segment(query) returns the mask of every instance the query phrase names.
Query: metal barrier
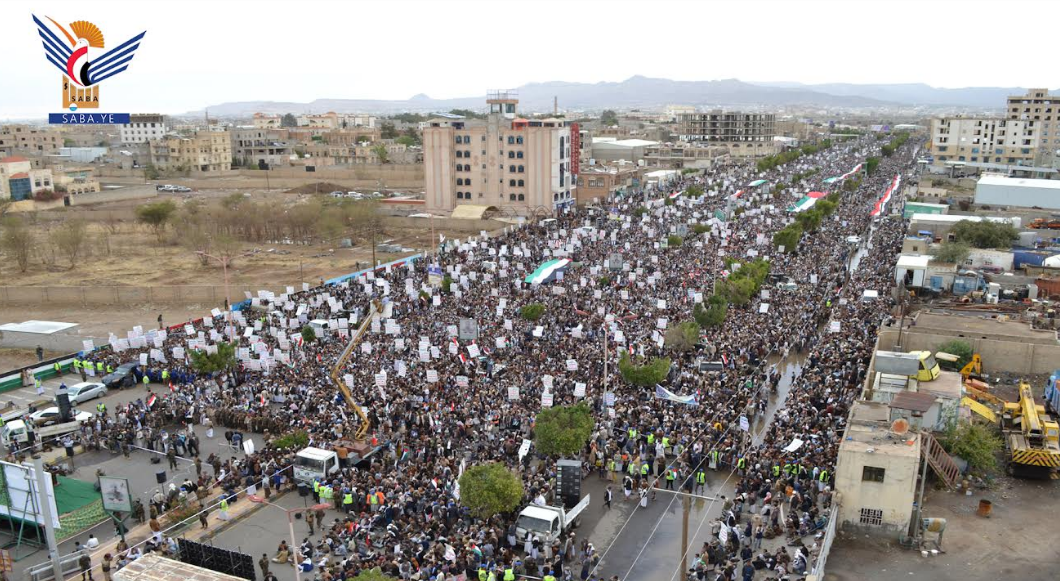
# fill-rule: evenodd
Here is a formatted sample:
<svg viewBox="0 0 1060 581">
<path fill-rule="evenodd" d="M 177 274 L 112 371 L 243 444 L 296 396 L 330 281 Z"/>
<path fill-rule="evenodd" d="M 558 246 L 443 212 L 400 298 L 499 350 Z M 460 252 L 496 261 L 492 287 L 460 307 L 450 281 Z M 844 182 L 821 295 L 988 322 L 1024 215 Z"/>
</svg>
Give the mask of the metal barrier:
<svg viewBox="0 0 1060 581">
<path fill-rule="evenodd" d="M 832 544 L 836 535 L 839 510 L 837 504 L 833 502 L 832 511 L 826 527 L 825 533 L 817 559 L 810 573 L 814 579 L 820 580 L 824 578 L 826 561 Z"/>
<path fill-rule="evenodd" d="M 29 581 L 48 581 L 54 579 L 54 573 L 51 561 L 49 560 L 38 565 L 28 568 L 26 572 L 26 576 Z M 80 571 L 79 560 L 84 551 L 82 551 L 59 557 L 61 570 L 65 578 L 70 576 Z"/>
</svg>

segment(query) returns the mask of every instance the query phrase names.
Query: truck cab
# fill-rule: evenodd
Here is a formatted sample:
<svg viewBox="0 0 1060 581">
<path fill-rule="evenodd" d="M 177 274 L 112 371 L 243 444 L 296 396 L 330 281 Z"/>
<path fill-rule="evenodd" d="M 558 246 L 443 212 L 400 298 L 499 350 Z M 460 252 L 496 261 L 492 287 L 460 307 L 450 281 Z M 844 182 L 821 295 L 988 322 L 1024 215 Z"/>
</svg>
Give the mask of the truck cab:
<svg viewBox="0 0 1060 581">
<path fill-rule="evenodd" d="M 518 538 L 523 539 L 528 533 L 539 536 L 542 540 L 549 543 L 560 538 L 562 533 L 567 529 L 578 526 L 580 515 L 590 503 L 590 495 L 587 494 L 579 503 L 568 511 L 562 507 L 544 506 L 536 504 L 530 504 L 520 512 L 516 525 Z"/>
<path fill-rule="evenodd" d="M 338 472 L 340 468 L 338 455 L 335 451 L 312 447 L 307 447 L 297 453 L 294 474 L 295 482 L 311 484 L 314 480 L 324 480 L 329 476 Z"/>
<path fill-rule="evenodd" d="M 921 382 L 927 382 L 937 379 L 940 373 L 940 367 L 931 351 L 910 351 L 918 357 L 919 366 L 916 379 Z"/>
<path fill-rule="evenodd" d="M 13 444 L 28 444 L 29 432 L 24 421 L 20 419 L 15 419 L 6 422 L 0 430 L 0 442 L 10 450 Z"/>
</svg>

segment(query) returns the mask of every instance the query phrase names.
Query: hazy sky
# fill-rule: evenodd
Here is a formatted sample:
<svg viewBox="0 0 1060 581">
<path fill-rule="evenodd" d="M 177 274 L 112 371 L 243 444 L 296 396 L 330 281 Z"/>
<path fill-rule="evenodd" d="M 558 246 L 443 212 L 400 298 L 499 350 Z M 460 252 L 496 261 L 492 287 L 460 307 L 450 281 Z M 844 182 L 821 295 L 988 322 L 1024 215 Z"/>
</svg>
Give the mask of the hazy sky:
<svg viewBox="0 0 1060 581">
<path fill-rule="evenodd" d="M 49 16 L 65 26 L 82 18 L 99 26 L 109 48 L 144 30 L 148 32 L 128 71 L 101 83 L 101 111 L 179 113 L 223 102 L 254 100 L 310 101 L 316 98 L 365 98 L 404 99 L 418 93 L 441 98 L 481 95 L 492 88 L 510 88 L 536 81 L 619 81 L 636 74 L 682 80 L 740 79 L 750 81 L 925 83 L 942 87 L 989 86 L 1060 87 L 1060 68 L 1055 66 L 1055 36 L 1038 24 L 1058 21 L 1060 2 L 897 0 L 776 1 L 758 0 L 681 2 L 661 0 L 623 1 L 562 0 L 382 1 L 157 0 L 84 2 L 0 0 L 0 49 L 5 56 L 0 67 L 0 118 L 38 117 L 60 110 L 60 73 L 46 61 L 31 15 Z M 1004 14 L 1022 15 L 1005 23 Z M 1014 58 L 1017 53 L 1039 58 Z"/>
</svg>

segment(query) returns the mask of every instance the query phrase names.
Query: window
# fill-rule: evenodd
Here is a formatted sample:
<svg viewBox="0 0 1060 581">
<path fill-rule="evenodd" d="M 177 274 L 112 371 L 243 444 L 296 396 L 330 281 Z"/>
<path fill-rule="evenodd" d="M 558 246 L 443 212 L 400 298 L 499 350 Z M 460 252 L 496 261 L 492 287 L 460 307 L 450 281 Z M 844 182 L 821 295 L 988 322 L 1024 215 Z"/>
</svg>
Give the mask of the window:
<svg viewBox="0 0 1060 581">
<path fill-rule="evenodd" d="M 510 150 L 508 152 L 508 158 L 515 158 L 515 152 Z"/>
<path fill-rule="evenodd" d="M 461 136 L 460 137 L 459 135 L 455 137 L 455 142 L 456 144 L 460 144 L 462 143 Z"/>
<path fill-rule="evenodd" d="M 518 173 L 524 173 L 524 167 L 523 165 L 519 165 L 518 168 Z"/>
<path fill-rule="evenodd" d="M 515 156 L 519 159 L 523 159 L 524 155 L 522 151 L 518 151 Z"/>
<path fill-rule="evenodd" d="M 507 144 L 514 144 L 515 142 L 515 140 L 513 136 L 508 136 Z"/>
<path fill-rule="evenodd" d="M 525 197 L 525 195 L 523 194 L 518 194 L 518 200 L 520 201 L 524 201 Z"/>
<path fill-rule="evenodd" d="M 516 180 L 512 179 L 510 180 L 509 181 L 509 187 L 515 187 L 516 183 Z"/>
<path fill-rule="evenodd" d="M 470 136 L 464 136 L 463 141 L 464 144 L 470 144 Z"/>
<path fill-rule="evenodd" d="M 516 195 L 514 194 L 510 194 L 509 196 L 509 200 L 511 201 L 515 201 L 516 197 Z"/>
<path fill-rule="evenodd" d="M 461 186 L 463 185 L 463 178 L 457 178 L 456 183 L 456 185 Z"/>
<path fill-rule="evenodd" d="M 469 164 L 465 164 L 464 167 L 464 171 L 468 172 L 471 171 L 471 168 Z"/>
<path fill-rule="evenodd" d="M 859 521 L 861 524 L 872 525 L 882 525 L 883 513 L 882 509 L 861 508 L 860 513 L 860 517 Z"/>
<path fill-rule="evenodd" d="M 523 137 L 520 136 L 516 138 L 516 144 L 523 144 Z"/>
<path fill-rule="evenodd" d="M 461 158 L 463 157 L 463 153 L 461 150 L 457 150 L 456 152 L 456 156 L 457 158 Z"/>
<path fill-rule="evenodd" d="M 523 179 L 519 179 L 517 183 L 517 184 L 519 187 L 523 187 L 524 185 L 524 181 Z"/>
<path fill-rule="evenodd" d="M 509 167 L 509 171 L 510 173 L 514 173 L 516 170 L 516 166 L 512 165 L 510 166 Z"/>
<path fill-rule="evenodd" d="M 885 476 L 885 469 L 871 466 L 863 466 L 863 474 L 862 481 L 877 482 L 881 483 L 884 482 Z"/>
<path fill-rule="evenodd" d="M 464 157 L 466 158 L 470 158 L 471 156 L 471 154 L 469 150 L 465 150 L 464 153 Z"/>
<path fill-rule="evenodd" d="M 458 191 L 457 190 L 456 195 L 458 199 L 462 199 L 463 197 L 463 192 Z"/>
</svg>

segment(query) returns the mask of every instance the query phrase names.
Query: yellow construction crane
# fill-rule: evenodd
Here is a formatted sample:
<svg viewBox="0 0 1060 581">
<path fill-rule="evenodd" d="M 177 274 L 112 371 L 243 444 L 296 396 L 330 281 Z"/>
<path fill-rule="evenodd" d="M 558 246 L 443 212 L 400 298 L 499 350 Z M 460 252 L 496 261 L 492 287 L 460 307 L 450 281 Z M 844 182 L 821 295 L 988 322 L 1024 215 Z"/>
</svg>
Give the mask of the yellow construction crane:
<svg viewBox="0 0 1060 581">
<path fill-rule="evenodd" d="M 382 311 L 382 307 L 378 300 L 374 300 L 365 319 L 338 359 L 330 375 L 332 381 L 342 394 L 347 403 L 359 417 L 360 421 L 355 432 L 352 437 L 355 445 L 363 449 L 366 435 L 370 426 L 369 419 L 363 410 L 355 401 L 348 387 L 342 379 L 341 374 L 348 359 L 368 328 L 375 314 Z"/>
<path fill-rule="evenodd" d="M 1056 477 L 1060 462 L 1060 426 L 1045 413 L 1044 407 L 1035 403 L 1031 386 L 1022 381 L 1019 390 L 1019 401 L 1004 403 L 1000 424 L 1009 456 L 1008 469 L 1009 475 L 1035 477 Z"/>
<path fill-rule="evenodd" d="M 979 377 L 982 373 L 982 361 L 979 354 L 973 354 L 971 361 L 961 369 L 960 373 L 964 381 L 968 381 L 970 378 Z"/>
</svg>

